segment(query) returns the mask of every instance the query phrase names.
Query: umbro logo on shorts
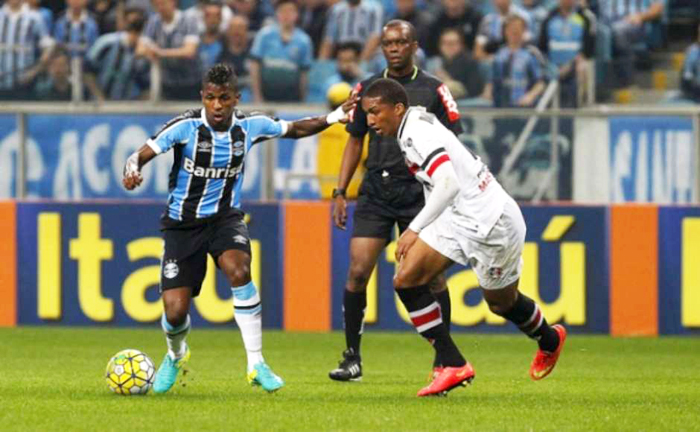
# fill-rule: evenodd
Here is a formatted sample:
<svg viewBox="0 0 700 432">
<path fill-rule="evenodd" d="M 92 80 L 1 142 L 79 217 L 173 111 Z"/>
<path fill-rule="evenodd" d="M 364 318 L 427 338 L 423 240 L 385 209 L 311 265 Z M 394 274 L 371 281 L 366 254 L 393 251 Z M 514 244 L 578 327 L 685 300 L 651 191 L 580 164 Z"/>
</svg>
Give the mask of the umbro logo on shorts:
<svg viewBox="0 0 700 432">
<path fill-rule="evenodd" d="M 233 236 L 233 241 L 237 243 L 243 244 L 247 244 L 248 243 L 248 239 L 245 236 L 241 235 L 237 235 Z"/>
</svg>

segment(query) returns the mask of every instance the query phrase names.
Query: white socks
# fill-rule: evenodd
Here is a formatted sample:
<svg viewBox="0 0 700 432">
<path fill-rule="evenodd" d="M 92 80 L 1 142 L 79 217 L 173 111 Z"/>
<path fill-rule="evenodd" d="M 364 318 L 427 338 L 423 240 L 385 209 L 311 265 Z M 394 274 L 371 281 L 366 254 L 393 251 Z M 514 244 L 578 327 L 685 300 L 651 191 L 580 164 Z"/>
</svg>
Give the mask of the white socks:
<svg viewBox="0 0 700 432">
<path fill-rule="evenodd" d="M 262 326 L 261 303 L 258 292 L 252 281 L 245 285 L 238 287 L 232 287 L 234 306 L 235 319 L 237 324 L 240 329 L 247 355 L 248 364 L 247 368 L 249 373 L 257 363 L 265 361 L 262 355 Z"/>
<path fill-rule="evenodd" d="M 165 333 L 169 356 L 174 360 L 178 359 L 185 355 L 186 347 L 185 340 L 191 328 L 190 316 L 188 314 L 184 323 L 179 326 L 175 327 L 169 324 L 164 313 L 162 316 L 161 323 L 163 330 Z"/>
</svg>

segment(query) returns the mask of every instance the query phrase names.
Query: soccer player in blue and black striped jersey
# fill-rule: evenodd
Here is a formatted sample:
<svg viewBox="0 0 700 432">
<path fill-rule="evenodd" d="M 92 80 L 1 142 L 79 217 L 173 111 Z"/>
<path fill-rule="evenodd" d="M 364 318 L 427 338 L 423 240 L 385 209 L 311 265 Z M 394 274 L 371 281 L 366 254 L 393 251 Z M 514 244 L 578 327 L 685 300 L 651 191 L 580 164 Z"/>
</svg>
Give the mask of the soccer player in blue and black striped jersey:
<svg viewBox="0 0 700 432">
<path fill-rule="evenodd" d="M 260 296 L 250 277 L 251 252 L 249 234 L 240 209 L 240 193 L 243 180 L 245 156 L 255 144 L 277 137 L 300 138 L 315 134 L 338 122 L 347 123 L 346 113 L 354 107 L 356 98 L 351 98 L 339 108 L 326 116 L 287 122 L 262 115 L 247 116 L 235 109 L 239 99 L 236 75 L 229 66 L 218 64 L 208 71 L 203 81 L 201 93 L 203 108 L 189 111 L 167 123 L 161 130 L 127 160 L 122 182 L 129 191 L 142 184 L 141 168 L 157 155 L 173 149 L 175 158 L 170 177 L 168 204 L 161 222 L 164 240 L 164 252 L 162 260 L 161 289 L 165 312 L 161 321 L 169 349 L 156 375 L 154 390 L 159 393 L 167 392 L 175 382 L 179 371 L 191 355 L 185 340 L 190 328 L 189 309 L 192 297 L 198 296 L 205 275 L 207 254 L 211 255 L 231 283 L 236 321 L 241 331 L 248 359 L 247 376 L 249 383 L 270 392 L 278 390 L 284 383 L 266 364 L 262 355 L 262 325 Z"/>
</svg>

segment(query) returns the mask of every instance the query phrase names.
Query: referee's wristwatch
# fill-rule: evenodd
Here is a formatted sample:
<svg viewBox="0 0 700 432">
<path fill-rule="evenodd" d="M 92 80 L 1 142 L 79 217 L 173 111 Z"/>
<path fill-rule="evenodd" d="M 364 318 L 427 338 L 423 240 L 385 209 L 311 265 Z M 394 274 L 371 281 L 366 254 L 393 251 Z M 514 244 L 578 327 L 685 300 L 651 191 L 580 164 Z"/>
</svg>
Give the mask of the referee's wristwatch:
<svg viewBox="0 0 700 432">
<path fill-rule="evenodd" d="M 340 189 L 334 188 L 332 192 L 332 198 L 334 199 L 339 196 L 341 196 L 344 198 L 346 198 L 346 190 L 344 189 Z"/>
</svg>

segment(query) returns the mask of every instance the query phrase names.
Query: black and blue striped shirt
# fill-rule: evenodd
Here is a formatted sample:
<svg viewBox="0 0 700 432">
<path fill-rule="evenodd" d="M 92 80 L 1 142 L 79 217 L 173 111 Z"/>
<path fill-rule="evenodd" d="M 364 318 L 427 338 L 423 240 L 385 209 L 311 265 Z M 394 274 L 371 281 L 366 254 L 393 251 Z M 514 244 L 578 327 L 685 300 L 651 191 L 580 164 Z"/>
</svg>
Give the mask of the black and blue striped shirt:
<svg viewBox="0 0 700 432">
<path fill-rule="evenodd" d="M 204 108 L 196 110 L 191 110 L 165 124 L 163 128 L 147 142 L 156 155 L 174 149 L 174 161 L 170 176 L 167 214 L 170 219 L 178 221 L 191 221 L 212 216 L 227 208 L 240 208 L 240 197 L 244 174 L 244 159 L 254 144 L 284 135 L 288 128 L 286 122 L 262 115 L 247 116 L 240 112 L 234 112 L 232 123 L 229 129 L 222 132 L 216 131 L 207 123 Z"/>
</svg>

